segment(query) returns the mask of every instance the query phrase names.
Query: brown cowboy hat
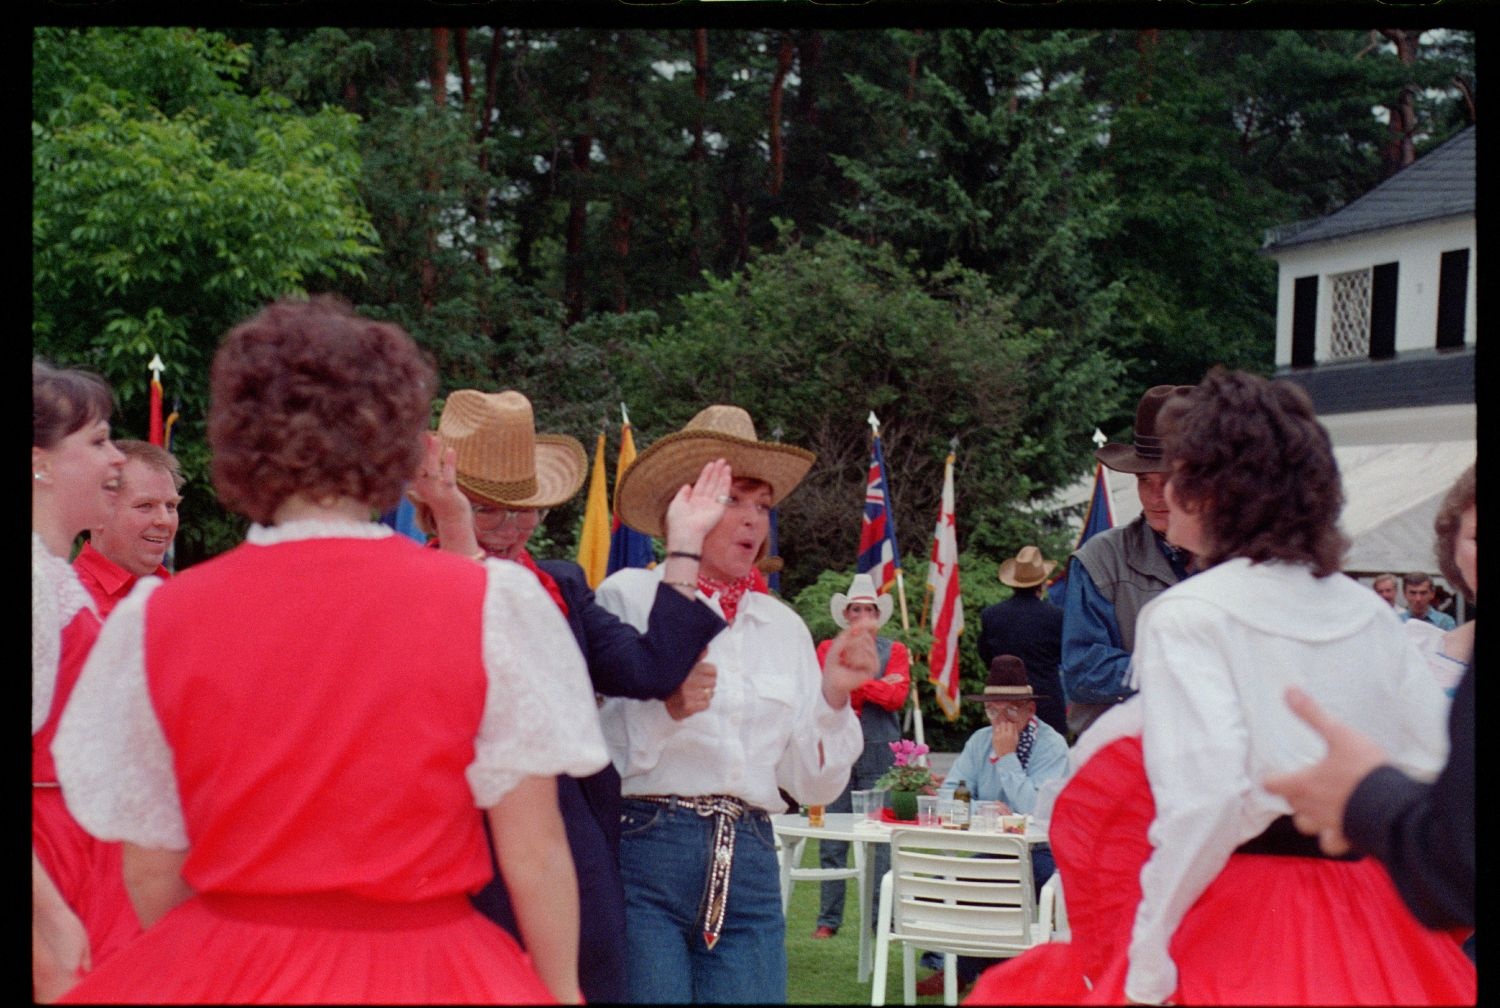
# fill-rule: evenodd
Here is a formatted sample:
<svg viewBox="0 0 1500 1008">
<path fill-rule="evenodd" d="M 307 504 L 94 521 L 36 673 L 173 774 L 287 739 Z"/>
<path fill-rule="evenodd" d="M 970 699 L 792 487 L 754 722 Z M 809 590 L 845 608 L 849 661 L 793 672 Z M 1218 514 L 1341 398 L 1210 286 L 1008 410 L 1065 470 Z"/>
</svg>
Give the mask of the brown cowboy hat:
<svg viewBox="0 0 1500 1008">
<path fill-rule="evenodd" d="M 1163 459 L 1162 442 L 1157 430 L 1157 418 L 1162 408 L 1171 397 L 1188 394 L 1194 386 L 1185 385 L 1158 385 L 1147 390 L 1138 403 L 1132 445 L 1109 443 L 1096 450 L 1095 457 L 1111 470 L 1128 473 L 1165 472 L 1170 470 L 1170 464 Z"/>
<path fill-rule="evenodd" d="M 992 659 L 986 685 L 982 694 L 969 694 L 962 697 L 964 701 L 993 702 L 998 701 L 1035 701 L 1049 698 L 1033 692 L 1024 662 L 1017 656 L 1001 654 Z"/>
<path fill-rule="evenodd" d="M 1046 560 L 1039 548 L 1033 545 L 1028 545 L 1021 548 L 1015 558 L 1004 561 L 999 568 L 998 579 L 1004 584 L 1017 588 L 1029 588 L 1041 584 L 1050 575 L 1057 565 L 1056 561 Z"/>
<path fill-rule="evenodd" d="M 501 506 L 519 508 L 548 508 L 562 504 L 577 494 L 584 481 L 588 467 L 586 451 L 576 439 L 565 435 L 535 433 L 532 405 L 525 395 L 511 390 L 488 394 L 472 389 L 459 389 L 447 396 L 438 424 L 438 437 L 456 452 L 456 483 L 469 494 Z"/>
<path fill-rule="evenodd" d="M 668 504 L 681 486 L 695 482 L 704 464 L 721 457 L 729 461 L 733 477 L 761 480 L 771 486 L 771 506 L 777 506 L 805 476 L 815 459 L 814 453 L 800 447 L 758 440 L 750 414 L 739 406 L 712 405 L 699 412 L 680 430 L 661 437 L 641 453 L 621 477 L 616 490 L 617 511 L 623 523 L 643 533 L 657 537 L 665 536 L 664 520 Z"/>
</svg>

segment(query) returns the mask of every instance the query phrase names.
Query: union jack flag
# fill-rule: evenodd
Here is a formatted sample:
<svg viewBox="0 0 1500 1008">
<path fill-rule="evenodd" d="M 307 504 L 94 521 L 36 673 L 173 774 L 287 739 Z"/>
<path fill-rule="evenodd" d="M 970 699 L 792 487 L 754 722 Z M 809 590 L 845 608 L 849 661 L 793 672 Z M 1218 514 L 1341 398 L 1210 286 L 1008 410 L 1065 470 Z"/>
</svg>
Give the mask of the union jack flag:
<svg viewBox="0 0 1500 1008">
<path fill-rule="evenodd" d="M 891 591 L 896 582 L 900 565 L 893 514 L 888 506 L 888 485 L 880 437 L 877 430 L 873 435 L 872 457 L 868 473 L 862 525 L 856 567 L 857 573 L 869 573 L 880 591 L 884 593 Z"/>
</svg>

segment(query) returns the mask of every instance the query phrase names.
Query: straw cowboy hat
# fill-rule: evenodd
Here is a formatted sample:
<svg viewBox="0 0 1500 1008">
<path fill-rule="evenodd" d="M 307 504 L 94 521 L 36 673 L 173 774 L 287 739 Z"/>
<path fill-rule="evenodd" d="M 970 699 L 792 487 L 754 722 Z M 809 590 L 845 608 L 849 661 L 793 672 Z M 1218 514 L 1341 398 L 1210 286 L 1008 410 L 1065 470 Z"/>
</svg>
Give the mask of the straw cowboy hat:
<svg viewBox="0 0 1500 1008">
<path fill-rule="evenodd" d="M 693 483 L 706 463 L 721 457 L 729 461 L 734 478 L 760 479 L 771 487 L 771 506 L 777 506 L 805 476 L 816 457 L 813 452 L 794 446 L 758 440 L 751 416 L 742 408 L 730 405 L 712 405 L 699 412 L 680 430 L 661 437 L 641 453 L 621 477 L 616 492 L 617 509 L 623 523 L 643 533 L 657 537 L 665 537 L 664 522 L 668 504 L 681 486 Z"/>
<path fill-rule="evenodd" d="M 586 451 L 576 439 L 565 435 L 536 434 L 531 402 L 518 391 L 487 393 L 462 388 L 448 395 L 438 423 L 438 437 L 456 452 L 456 482 L 464 491 L 500 506 L 520 508 L 551 508 L 571 499 L 582 487 L 588 468 Z"/>
<path fill-rule="evenodd" d="M 866 573 L 859 573 L 852 578 L 847 595 L 843 593 L 834 593 L 830 600 L 830 610 L 837 625 L 842 628 L 848 628 L 849 624 L 844 611 L 851 603 L 873 603 L 879 611 L 878 625 L 882 626 L 891 618 L 893 601 L 890 595 L 877 593 L 871 577 Z"/>
<path fill-rule="evenodd" d="M 1042 583 L 1056 567 L 1056 561 L 1046 560 L 1039 548 L 1033 545 L 1028 545 L 1021 548 L 1015 558 L 1004 560 L 999 569 L 998 578 L 1002 583 L 1015 588 L 1031 588 Z"/>
<path fill-rule="evenodd" d="M 1158 385 L 1147 390 L 1138 403 L 1132 445 L 1108 443 L 1096 450 L 1095 457 L 1111 470 L 1128 473 L 1165 472 L 1170 470 L 1170 464 L 1163 459 L 1162 442 L 1157 430 L 1157 418 L 1163 406 L 1171 397 L 1186 395 L 1194 387 L 1186 385 Z"/>
<path fill-rule="evenodd" d="M 964 701 L 994 702 L 999 701 L 1035 701 L 1049 698 L 1033 692 L 1024 662 L 1016 656 L 1003 654 L 992 659 L 986 685 L 982 694 L 969 694 L 962 697 Z"/>
</svg>

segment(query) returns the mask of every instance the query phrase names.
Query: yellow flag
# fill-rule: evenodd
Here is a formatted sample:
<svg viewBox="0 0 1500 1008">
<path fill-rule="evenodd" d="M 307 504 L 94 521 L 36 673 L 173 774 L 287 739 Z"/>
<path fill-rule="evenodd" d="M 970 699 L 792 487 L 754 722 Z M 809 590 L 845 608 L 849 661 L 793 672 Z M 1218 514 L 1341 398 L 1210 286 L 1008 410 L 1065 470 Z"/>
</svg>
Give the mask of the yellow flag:
<svg viewBox="0 0 1500 1008">
<path fill-rule="evenodd" d="M 577 561 L 582 568 L 590 588 L 596 588 L 606 575 L 610 546 L 610 517 L 606 484 L 606 471 L 604 458 L 605 436 L 602 431 L 598 436 L 589 487 L 584 520 L 580 534 Z"/>
</svg>

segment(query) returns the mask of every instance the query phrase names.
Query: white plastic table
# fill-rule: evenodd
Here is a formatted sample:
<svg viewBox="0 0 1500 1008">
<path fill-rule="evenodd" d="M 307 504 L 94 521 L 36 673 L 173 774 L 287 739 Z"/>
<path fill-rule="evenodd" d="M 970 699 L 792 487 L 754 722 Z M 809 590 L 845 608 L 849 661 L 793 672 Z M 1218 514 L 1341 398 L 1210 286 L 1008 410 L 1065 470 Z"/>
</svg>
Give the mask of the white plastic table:
<svg viewBox="0 0 1500 1008">
<path fill-rule="evenodd" d="M 823 827 L 811 826 L 806 816 L 796 813 L 772 815 L 773 828 L 781 845 L 780 880 L 784 912 L 788 908 L 792 882 L 845 878 L 855 878 L 859 896 L 859 945 L 858 980 L 862 983 L 868 980 L 871 972 L 872 944 L 868 908 L 872 905 L 877 881 L 868 867 L 873 862 L 865 848 L 871 844 L 889 844 L 891 828 L 918 829 L 942 836 L 952 832 L 939 827 L 920 827 L 907 823 L 894 824 L 873 821 L 854 813 L 825 813 Z M 841 869 L 799 868 L 805 842 L 809 839 L 843 841 L 853 845 L 854 867 Z M 1025 838 L 1030 845 L 1047 843 L 1046 831 L 1037 829 L 1028 815 Z"/>
</svg>

